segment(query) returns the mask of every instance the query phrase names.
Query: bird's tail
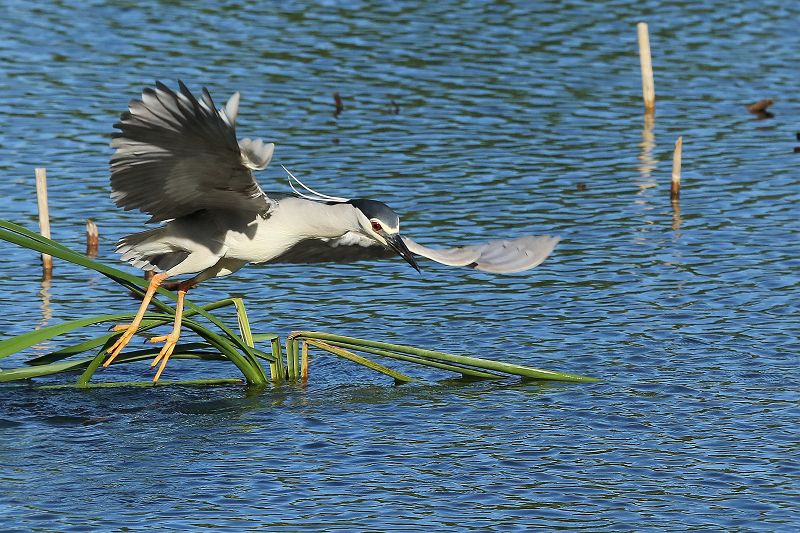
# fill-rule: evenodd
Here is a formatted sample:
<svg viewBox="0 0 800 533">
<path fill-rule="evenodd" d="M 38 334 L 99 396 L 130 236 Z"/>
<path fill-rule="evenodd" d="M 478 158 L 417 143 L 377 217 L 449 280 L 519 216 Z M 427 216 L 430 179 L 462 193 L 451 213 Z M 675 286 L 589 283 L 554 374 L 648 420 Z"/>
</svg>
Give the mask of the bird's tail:
<svg viewBox="0 0 800 533">
<path fill-rule="evenodd" d="M 152 229 L 126 236 L 117 243 L 116 251 L 122 255 L 121 259 L 144 271 L 166 271 L 183 262 L 188 256 L 190 252 L 173 248 L 162 238 L 167 227 L 161 227 Z"/>
</svg>

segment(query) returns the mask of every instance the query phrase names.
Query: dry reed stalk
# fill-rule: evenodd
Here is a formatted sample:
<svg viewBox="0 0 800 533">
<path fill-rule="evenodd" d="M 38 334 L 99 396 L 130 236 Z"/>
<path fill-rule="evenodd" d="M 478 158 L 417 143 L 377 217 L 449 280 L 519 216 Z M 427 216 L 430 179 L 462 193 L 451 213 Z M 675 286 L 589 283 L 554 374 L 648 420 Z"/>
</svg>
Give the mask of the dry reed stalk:
<svg viewBox="0 0 800 533">
<path fill-rule="evenodd" d="M 671 187 L 670 198 L 673 203 L 679 201 L 680 193 L 681 168 L 682 152 L 682 136 L 679 136 L 675 144 L 673 158 Z"/>
<path fill-rule="evenodd" d="M 50 237 L 50 227 L 47 188 L 47 183 L 46 168 L 35 168 L 35 173 L 38 209 L 39 214 L 40 234 L 49 239 Z M 43 275 L 44 279 L 48 279 L 52 277 L 53 264 L 51 255 L 42 254 Z"/>
<path fill-rule="evenodd" d="M 642 81 L 642 86 L 645 108 L 648 113 L 653 113 L 655 109 L 655 96 L 653 72 L 649 38 L 648 25 L 644 21 L 637 24 L 639 50 L 640 58 Z"/>
</svg>

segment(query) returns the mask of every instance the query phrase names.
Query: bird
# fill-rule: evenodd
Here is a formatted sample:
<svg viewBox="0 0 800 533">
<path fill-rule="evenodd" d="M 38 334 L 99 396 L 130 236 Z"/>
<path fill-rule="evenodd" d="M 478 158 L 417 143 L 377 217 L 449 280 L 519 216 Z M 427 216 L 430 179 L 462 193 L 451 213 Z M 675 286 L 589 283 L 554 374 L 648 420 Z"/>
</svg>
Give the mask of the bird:
<svg viewBox="0 0 800 533">
<path fill-rule="evenodd" d="M 241 93 L 235 92 L 219 110 L 205 86 L 198 98 L 179 79 L 177 91 L 158 81 L 153 86 L 144 88 L 140 99 L 132 99 L 114 127 L 110 165 L 111 200 L 122 210 L 138 210 L 151 216 L 147 222 L 161 225 L 120 238 L 116 249 L 123 261 L 153 274 L 133 322 L 113 328 L 123 332 L 108 350 L 103 366 L 108 367 L 135 335 L 156 291 L 162 285 L 177 292 L 174 322 L 171 333 L 149 339 L 164 344 L 150 366 L 159 365 L 152 382 L 157 382 L 178 342 L 186 293 L 203 281 L 235 272 L 247 264 L 346 262 L 369 258 L 398 256 L 419 272 L 416 255 L 450 266 L 460 266 L 493 273 L 514 273 L 536 267 L 550 255 L 560 238 L 553 236 L 525 236 L 451 248 L 429 248 L 400 233 L 400 216 L 384 202 L 363 198 L 346 198 L 324 194 L 311 189 L 284 166 L 290 190 L 281 193 L 265 192 L 255 179 L 254 172 L 264 170 L 270 164 L 276 145 L 256 138 L 237 138 L 236 125 Z M 165 280 L 192 275 L 176 283 Z"/>
</svg>

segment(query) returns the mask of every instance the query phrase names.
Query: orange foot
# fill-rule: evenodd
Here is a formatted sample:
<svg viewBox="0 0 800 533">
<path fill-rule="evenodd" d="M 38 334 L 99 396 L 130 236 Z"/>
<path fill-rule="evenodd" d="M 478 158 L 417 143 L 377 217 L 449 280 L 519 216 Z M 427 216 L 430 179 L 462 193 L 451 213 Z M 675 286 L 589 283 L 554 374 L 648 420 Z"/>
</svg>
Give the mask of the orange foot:
<svg viewBox="0 0 800 533">
<path fill-rule="evenodd" d="M 157 383 L 170 357 L 171 356 L 180 337 L 180 331 L 182 320 L 182 314 L 186 289 L 178 289 L 177 296 L 175 320 L 172 332 L 168 335 L 152 337 L 149 341 L 154 343 L 161 342 L 165 343 L 160 352 L 154 359 L 151 364 L 151 368 L 155 367 L 160 361 L 160 365 L 153 379 L 153 383 Z"/>
</svg>

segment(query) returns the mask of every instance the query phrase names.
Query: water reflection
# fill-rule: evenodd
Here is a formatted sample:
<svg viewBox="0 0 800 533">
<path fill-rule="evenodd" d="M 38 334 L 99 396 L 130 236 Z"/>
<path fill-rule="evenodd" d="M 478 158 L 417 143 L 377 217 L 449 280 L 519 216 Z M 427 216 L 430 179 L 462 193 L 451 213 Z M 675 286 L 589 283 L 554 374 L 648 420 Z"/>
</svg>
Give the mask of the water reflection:
<svg viewBox="0 0 800 533">
<path fill-rule="evenodd" d="M 41 329 L 48 326 L 53 317 L 53 313 L 51 305 L 51 301 L 52 297 L 51 293 L 52 285 L 52 277 L 43 277 L 40 284 L 40 288 L 39 292 L 41 317 L 35 329 Z"/>
<path fill-rule="evenodd" d="M 680 235 L 680 230 L 682 221 L 681 210 L 679 201 L 671 201 L 672 211 L 672 229 L 676 232 L 674 236 L 676 240 Z"/>
<path fill-rule="evenodd" d="M 639 184 L 641 192 L 656 185 L 655 181 L 652 177 L 652 173 L 657 166 L 657 162 L 653 155 L 655 146 L 654 123 L 654 113 L 650 112 L 645 112 L 640 146 L 639 161 L 639 170 L 642 180 Z"/>
<path fill-rule="evenodd" d="M 642 221 L 644 225 L 640 227 L 633 241 L 640 244 L 648 243 L 648 234 L 652 225 L 656 223 L 650 213 L 654 209 L 649 200 L 649 190 L 655 187 L 657 183 L 653 173 L 657 166 L 657 162 L 653 154 L 655 146 L 654 125 L 654 112 L 645 112 L 641 140 L 639 145 L 640 151 L 638 156 L 640 180 L 636 183 L 639 188 L 634 204 L 641 208 L 641 215 L 645 217 Z"/>
</svg>

